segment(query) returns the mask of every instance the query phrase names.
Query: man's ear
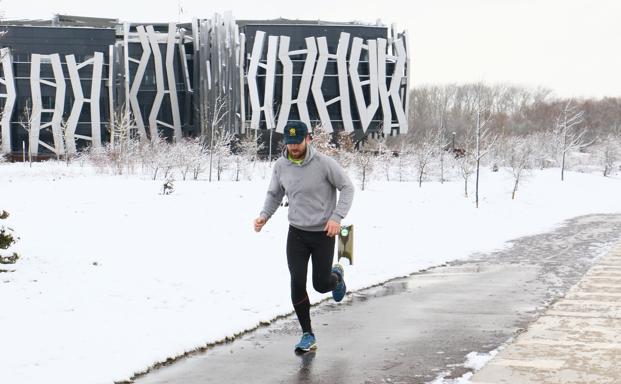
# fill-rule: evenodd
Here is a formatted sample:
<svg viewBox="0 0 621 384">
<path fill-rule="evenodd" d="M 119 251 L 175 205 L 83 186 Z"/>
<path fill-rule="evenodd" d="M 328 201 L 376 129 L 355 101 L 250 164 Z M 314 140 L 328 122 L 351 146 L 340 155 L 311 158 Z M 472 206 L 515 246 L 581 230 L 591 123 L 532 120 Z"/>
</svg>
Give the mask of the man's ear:
<svg viewBox="0 0 621 384">
<path fill-rule="evenodd" d="M 305 140 L 307 144 L 311 142 L 312 140 L 312 138 L 311 134 L 308 134 L 305 139 Z"/>
</svg>

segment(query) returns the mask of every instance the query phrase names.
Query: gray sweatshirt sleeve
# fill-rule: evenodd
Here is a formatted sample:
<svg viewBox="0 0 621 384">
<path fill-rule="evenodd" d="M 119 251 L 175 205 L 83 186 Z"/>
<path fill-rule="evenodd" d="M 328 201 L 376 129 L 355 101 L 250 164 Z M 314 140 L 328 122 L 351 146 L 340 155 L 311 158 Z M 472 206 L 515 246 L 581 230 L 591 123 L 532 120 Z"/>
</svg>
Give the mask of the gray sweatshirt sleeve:
<svg viewBox="0 0 621 384">
<path fill-rule="evenodd" d="M 268 220 L 275 213 L 279 206 L 285 193 L 284 189 L 280 182 L 279 173 L 279 167 L 276 163 L 273 170 L 271 179 L 266 196 L 265 200 L 264 205 L 261 211 L 260 216 Z"/>
<path fill-rule="evenodd" d="M 351 180 L 344 169 L 333 159 L 329 158 L 328 165 L 328 179 L 340 192 L 337 204 L 334 211 L 329 219 L 339 223 L 346 216 L 350 209 L 353 202 L 354 192 L 355 188 Z"/>
</svg>

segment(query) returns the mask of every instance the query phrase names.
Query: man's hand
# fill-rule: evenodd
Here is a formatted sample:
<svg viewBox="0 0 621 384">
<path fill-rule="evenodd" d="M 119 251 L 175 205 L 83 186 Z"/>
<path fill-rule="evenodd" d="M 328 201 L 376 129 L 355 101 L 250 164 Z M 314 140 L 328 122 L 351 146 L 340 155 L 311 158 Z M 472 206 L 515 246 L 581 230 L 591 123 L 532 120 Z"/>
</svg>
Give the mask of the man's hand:
<svg viewBox="0 0 621 384">
<path fill-rule="evenodd" d="M 255 232 L 260 232 L 262 228 L 266 223 L 267 221 L 266 219 L 262 217 L 259 217 L 254 220 L 254 228 Z"/>
<path fill-rule="evenodd" d="M 327 236 L 332 237 L 336 236 L 339 233 L 340 229 L 340 223 L 337 222 L 332 220 L 329 220 L 326 225 L 324 229 L 327 233 Z"/>
</svg>

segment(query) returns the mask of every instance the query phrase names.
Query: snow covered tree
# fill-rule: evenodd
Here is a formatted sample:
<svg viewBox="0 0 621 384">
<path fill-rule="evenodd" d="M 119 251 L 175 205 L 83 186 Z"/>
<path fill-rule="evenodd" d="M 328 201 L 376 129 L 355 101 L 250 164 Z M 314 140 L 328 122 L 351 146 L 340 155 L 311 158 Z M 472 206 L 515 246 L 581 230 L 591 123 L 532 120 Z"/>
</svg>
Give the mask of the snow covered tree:
<svg viewBox="0 0 621 384">
<path fill-rule="evenodd" d="M 240 138 L 237 144 L 238 155 L 240 156 L 244 164 L 251 164 L 250 170 L 246 170 L 246 178 L 251 181 L 254 174 L 260 151 L 264 148 L 264 144 L 258 142 L 257 138 L 252 135 L 247 135 Z M 238 179 L 239 174 L 235 179 Z"/>
<path fill-rule="evenodd" d="M 619 154 L 621 151 L 621 141 L 617 135 L 613 134 L 609 134 L 604 137 L 601 144 L 598 149 L 598 155 L 600 163 L 603 168 L 603 176 L 610 176 L 615 173 L 615 165 L 619 158 Z"/>
<path fill-rule="evenodd" d="M 225 119 L 228 113 L 227 103 L 227 99 L 224 95 L 220 95 L 216 99 L 214 104 L 207 113 L 208 117 L 205 118 L 207 127 L 208 128 L 204 134 L 209 151 L 209 181 L 212 182 L 213 158 L 214 154 L 216 154 L 216 164 L 218 176 L 218 180 L 220 180 L 220 174 L 223 169 L 225 162 L 222 156 L 225 155 L 223 145 L 228 147 L 234 136 L 230 133 L 225 131 Z"/>
<path fill-rule="evenodd" d="M 167 168 L 169 165 L 169 158 L 170 146 L 163 137 L 159 137 L 147 142 L 141 143 L 141 156 L 147 168 L 151 170 L 153 180 L 157 179 L 158 172 L 163 168 Z"/>
<path fill-rule="evenodd" d="M 222 176 L 223 171 L 229 167 L 230 163 L 231 147 L 230 149 L 231 144 L 234 139 L 234 135 L 222 129 L 214 132 L 211 142 L 211 147 L 209 152 L 210 156 L 210 182 L 211 180 L 211 170 L 213 165 L 215 168 L 217 177 L 217 181 L 220 181 Z"/>
<path fill-rule="evenodd" d="M 336 159 L 339 163 L 345 170 L 349 169 L 353 161 L 355 150 L 355 145 L 353 137 L 353 134 L 343 131 L 339 131 L 336 135 L 337 146 Z"/>
<path fill-rule="evenodd" d="M 384 174 L 386 181 L 390 181 L 390 176 L 392 165 L 394 159 L 392 150 L 388 147 L 387 142 L 387 138 L 383 133 L 378 135 L 374 140 L 374 152 L 376 155 L 375 161 L 377 165 L 381 169 Z"/>
<path fill-rule="evenodd" d="M 188 150 L 187 139 L 181 139 L 181 140 L 168 145 L 168 150 L 164 159 L 164 172 L 163 179 L 174 179 L 174 173 L 175 169 L 178 169 L 182 175 L 189 169 L 187 165 L 190 161 L 188 154 Z M 185 177 L 183 177 L 184 181 Z"/>
<path fill-rule="evenodd" d="M 355 150 L 355 146 L 352 135 L 350 133 L 343 131 L 333 133 L 329 133 L 320 126 L 315 126 L 312 137 L 312 144 L 318 151 L 335 159 L 344 169 L 348 169 L 353 160 Z"/>
<path fill-rule="evenodd" d="M 239 136 L 235 136 L 231 143 L 231 151 L 230 155 L 234 168 L 234 181 L 240 181 L 240 176 L 244 173 L 244 169 L 246 165 L 245 157 L 240 147 L 241 138 Z"/>
<path fill-rule="evenodd" d="M 474 130 L 474 150 L 472 153 L 474 160 L 476 172 L 475 187 L 475 204 L 478 209 L 479 205 L 479 191 L 480 169 L 481 161 L 487 154 L 494 145 L 498 137 L 497 135 L 491 135 L 491 125 L 487 126 L 491 119 L 491 109 L 493 102 L 493 97 L 485 97 L 482 88 L 477 90 L 476 97 L 476 114 Z"/>
<path fill-rule="evenodd" d="M 204 144 L 200 138 L 196 138 L 187 142 L 188 162 L 192 175 L 193 180 L 197 180 L 201 173 L 202 173 L 206 170 L 206 166 L 208 163 L 208 158 L 209 154 Z"/>
<path fill-rule="evenodd" d="M 396 172 L 399 182 L 402 182 L 408 180 L 410 175 L 410 170 L 412 167 L 413 161 L 413 157 L 410 144 L 406 140 L 402 140 L 399 147 L 398 156 L 395 163 Z"/>
<path fill-rule="evenodd" d="M 361 190 L 364 191 L 367 183 L 374 170 L 376 159 L 373 150 L 374 143 L 373 139 L 369 139 L 366 135 L 360 143 L 359 142 L 360 147 L 358 151 L 354 153 L 353 160 L 358 178 L 361 184 Z"/>
<path fill-rule="evenodd" d="M 374 167 L 374 155 L 369 151 L 361 150 L 354 155 L 353 160 L 356 167 L 357 172 L 359 180 L 361 184 L 361 190 L 364 191 L 369 178 L 373 171 Z"/>
<path fill-rule="evenodd" d="M 106 147 L 106 151 L 113 165 L 113 173 L 121 175 L 124 169 L 129 173 L 133 172 L 133 163 L 138 139 L 131 139 L 131 130 L 135 128 L 135 123 L 132 115 L 125 105 L 115 109 L 112 115 L 111 123 L 108 127 L 108 131 L 110 136 L 110 140 Z"/>
<path fill-rule="evenodd" d="M 328 132 L 321 126 L 316 126 L 313 131 L 312 136 L 312 145 L 320 152 L 328 156 L 332 157 L 336 157 L 338 152 L 337 146 L 333 138 L 333 134 Z"/>
<path fill-rule="evenodd" d="M 505 148 L 506 148 L 506 164 L 512 175 L 514 183 L 512 193 L 512 199 L 515 199 L 516 191 L 517 193 L 519 183 L 525 171 L 532 167 L 533 159 L 533 144 L 534 138 L 530 136 L 528 137 L 511 137 L 507 140 Z"/>
<path fill-rule="evenodd" d="M 473 157 L 467 153 L 465 154 L 455 154 L 453 160 L 456 165 L 460 175 L 464 181 L 464 191 L 465 197 L 468 197 L 468 182 L 470 177 L 474 172 L 475 168 L 475 164 L 473 161 Z"/>
<path fill-rule="evenodd" d="M 19 258 L 19 254 L 12 249 L 12 247 L 19 239 L 15 234 L 12 228 L 0 224 L 0 264 L 12 264 L 16 263 Z M 0 211 L 0 220 L 5 220 L 9 217 L 9 213 L 5 211 Z M 8 253 L 4 252 L 8 250 Z"/>
<path fill-rule="evenodd" d="M 421 134 L 410 147 L 414 164 L 416 169 L 417 179 L 419 187 L 422 187 L 422 183 L 428 167 L 437 149 L 436 137 L 433 131 L 428 131 Z"/>
<path fill-rule="evenodd" d="M 196 139 L 187 138 L 183 138 L 180 142 L 174 144 L 178 149 L 178 166 L 180 174 L 181 174 L 182 180 L 186 180 L 189 173 L 192 168 L 193 164 L 193 147 Z"/>
<path fill-rule="evenodd" d="M 31 137 L 30 133 L 33 121 L 32 113 L 29 105 L 28 101 L 24 108 L 20 117 L 19 123 L 22 128 L 28 133 L 28 159 L 30 167 L 32 167 L 32 152 L 31 148 L 33 147 L 34 143 L 31 142 L 32 137 Z"/>
<path fill-rule="evenodd" d="M 554 160 L 556 153 L 555 135 L 551 132 L 537 132 L 530 134 L 532 148 L 535 165 L 540 169 L 544 169 L 551 166 L 556 162 Z"/>
<path fill-rule="evenodd" d="M 561 162 L 561 179 L 563 182 L 566 165 L 566 158 L 568 153 L 578 149 L 586 145 L 584 141 L 584 137 L 586 133 L 586 129 L 579 129 L 581 124 L 584 122 L 584 111 L 577 111 L 576 107 L 573 104 L 573 100 L 569 100 L 564 107 L 556 119 L 555 130 L 558 142 L 558 151 L 560 152 Z"/>
<path fill-rule="evenodd" d="M 443 184 L 445 180 L 445 169 L 446 157 L 447 153 L 453 149 L 451 145 L 454 138 L 454 132 L 452 136 L 452 140 L 449 140 L 447 137 L 447 133 L 441 126 L 437 132 L 435 143 L 437 150 L 438 159 L 440 168 L 440 183 Z"/>
</svg>

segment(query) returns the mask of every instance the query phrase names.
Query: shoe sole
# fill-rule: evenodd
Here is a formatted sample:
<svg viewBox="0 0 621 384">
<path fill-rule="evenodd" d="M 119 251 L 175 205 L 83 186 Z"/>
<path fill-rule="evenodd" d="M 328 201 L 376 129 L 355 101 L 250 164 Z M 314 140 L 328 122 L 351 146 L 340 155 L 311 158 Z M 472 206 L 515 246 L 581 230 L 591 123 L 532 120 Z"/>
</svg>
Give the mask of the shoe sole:
<svg viewBox="0 0 621 384">
<path fill-rule="evenodd" d="M 295 350 L 295 352 L 301 352 L 303 353 L 308 352 L 312 350 L 316 350 L 317 348 L 317 344 L 313 344 L 312 346 L 307 349 L 303 348 L 296 347 Z"/>
</svg>

